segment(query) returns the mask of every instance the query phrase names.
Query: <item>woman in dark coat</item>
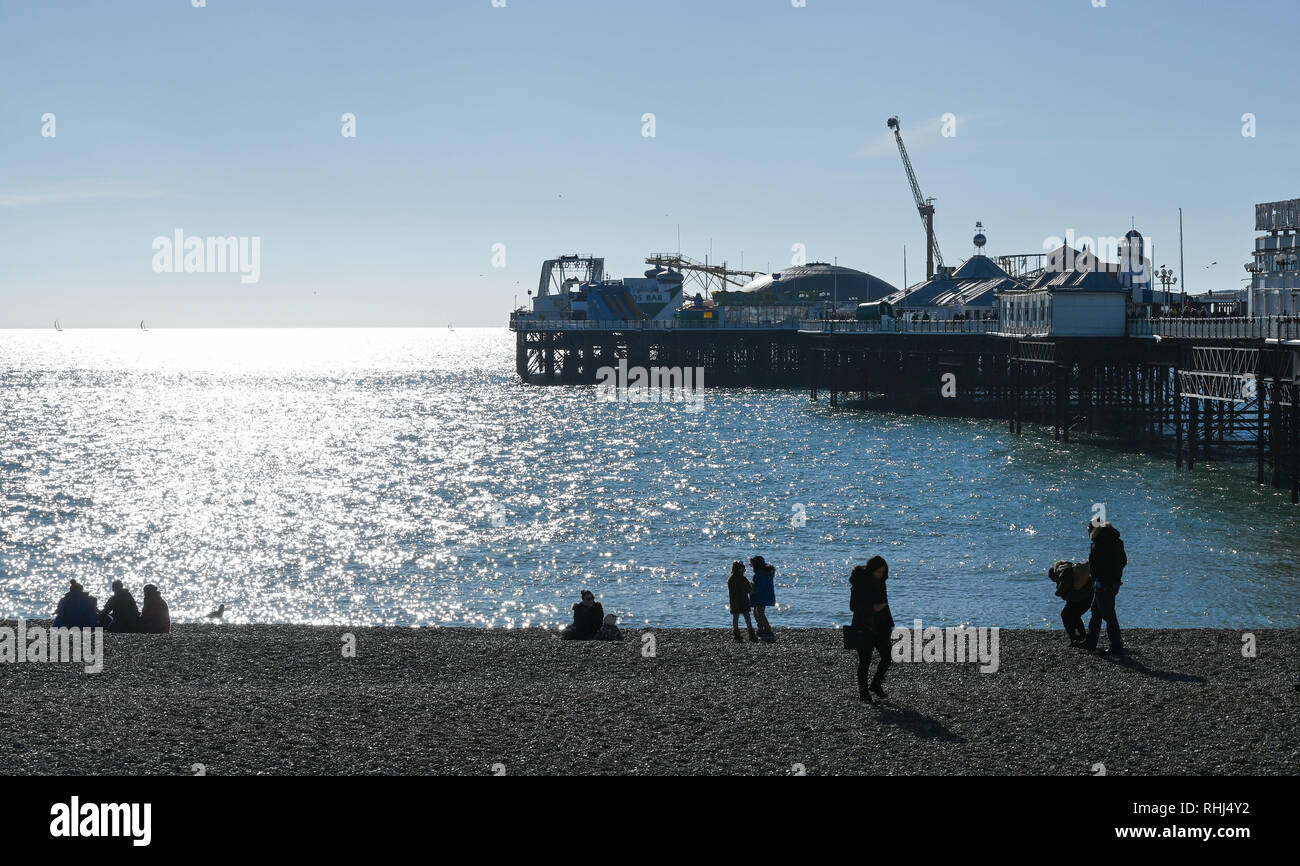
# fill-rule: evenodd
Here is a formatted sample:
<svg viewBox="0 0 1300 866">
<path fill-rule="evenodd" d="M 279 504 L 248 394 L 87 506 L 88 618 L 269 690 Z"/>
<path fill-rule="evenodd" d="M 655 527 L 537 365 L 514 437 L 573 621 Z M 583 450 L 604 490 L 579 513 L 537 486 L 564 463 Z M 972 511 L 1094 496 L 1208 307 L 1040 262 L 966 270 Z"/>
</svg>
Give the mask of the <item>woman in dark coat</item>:
<svg viewBox="0 0 1300 866">
<path fill-rule="evenodd" d="M 1105 622 L 1110 648 L 1101 652 L 1106 655 L 1123 656 L 1124 649 L 1116 611 L 1116 598 L 1122 582 L 1122 574 L 1128 563 L 1124 545 L 1119 532 L 1112 523 L 1088 524 L 1089 535 L 1092 541 L 1089 558 L 1090 573 L 1095 583 L 1095 590 L 1087 633 L 1079 647 L 1092 651 L 1096 649 L 1102 623 Z"/>
<path fill-rule="evenodd" d="M 170 633 L 170 621 L 169 608 L 156 585 L 148 584 L 143 587 L 143 602 L 140 614 L 140 624 L 139 629 L 142 633 L 157 634 L 163 634 Z"/>
<path fill-rule="evenodd" d="M 882 698 L 886 697 L 882 687 L 884 676 L 891 662 L 891 636 L 894 623 L 888 604 L 886 586 L 888 567 L 883 557 L 873 556 L 865 566 L 855 566 L 850 578 L 851 588 L 850 606 L 853 613 L 852 626 L 860 630 L 861 640 L 858 647 L 859 658 L 857 676 L 861 701 L 870 703 L 872 691 Z M 880 658 L 874 679 L 868 679 L 872 652 L 878 653 Z"/>
<path fill-rule="evenodd" d="M 750 612 L 751 608 L 750 597 L 753 587 L 745 575 L 745 565 L 739 561 L 734 561 L 728 583 L 730 610 L 733 617 L 733 627 L 734 639 L 739 642 L 743 642 L 743 638 L 738 626 L 740 616 L 744 615 L 747 625 L 750 642 L 757 642 L 758 638 L 755 631 Z"/>
<path fill-rule="evenodd" d="M 561 631 L 561 638 L 569 640 L 588 640 L 594 638 L 603 624 L 604 614 L 602 605 L 596 601 L 593 593 L 588 590 L 584 590 L 581 595 L 582 601 L 573 605 L 573 623 Z"/>
<path fill-rule="evenodd" d="M 762 556 L 755 556 L 750 559 L 753 575 L 753 588 L 750 601 L 754 612 L 754 617 L 757 622 L 757 634 L 770 641 L 775 638 L 765 613 L 766 607 L 775 605 L 775 593 L 774 584 L 775 566 L 768 564 Z"/>
</svg>

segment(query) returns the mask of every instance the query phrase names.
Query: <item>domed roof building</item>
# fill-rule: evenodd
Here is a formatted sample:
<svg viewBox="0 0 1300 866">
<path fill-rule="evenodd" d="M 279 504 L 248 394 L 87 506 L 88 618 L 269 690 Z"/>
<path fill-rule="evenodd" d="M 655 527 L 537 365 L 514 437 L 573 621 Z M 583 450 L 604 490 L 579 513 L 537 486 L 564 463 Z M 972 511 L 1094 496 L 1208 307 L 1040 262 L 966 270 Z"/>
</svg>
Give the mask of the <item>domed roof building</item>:
<svg viewBox="0 0 1300 866">
<path fill-rule="evenodd" d="M 801 266 L 793 266 L 784 270 L 759 277 L 737 290 L 713 293 L 716 301 L 723 306 L 751 306 L 814 307 L 833 306 L 838 309 L 855 309 L 857 304 L 879 300 L 898 291 L 894 286 L 870 274 L 850 268 L 819 262 L 814 262 Z"/>
</svg>

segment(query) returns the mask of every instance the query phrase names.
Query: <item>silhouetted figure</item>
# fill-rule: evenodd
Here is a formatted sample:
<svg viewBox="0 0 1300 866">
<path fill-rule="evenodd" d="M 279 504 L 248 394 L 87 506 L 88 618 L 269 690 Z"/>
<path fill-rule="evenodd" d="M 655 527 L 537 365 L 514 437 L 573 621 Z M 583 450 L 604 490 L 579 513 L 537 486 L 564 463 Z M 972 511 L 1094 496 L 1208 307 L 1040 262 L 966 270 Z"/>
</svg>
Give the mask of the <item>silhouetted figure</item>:
<svg viewBox="0 0 1300 866">
<path fill-rule="evenodd" d="M 208 613 L 206 617 L 213 620 L 221 619 L 224 616 L 225 606 L 222 602 L 217 609 Z"/>
<path fill-rule="evenodd" d="M 1088 561 L 1092 577 L 1096 584 L 1088 630 L 1082 647 L 1090 651 L 1096 649 L 1103 619 L 1106 625 L 1109 649 L 1101 652 L 1106 655 L 1123 656 L 1124 650 L 1115 605 L 1123 572 L 1128 560 L 1118 531 L 1110 522 L 1098 524 L 1089 523 L 1088 529 L 1092 542 Z"/>
<path fill-rule="evenodd" d="M 775 605 L 775 591 L 774 584 L 775 566 L 768 564 L 762 556 L 753 556 L 750 561 L 753 574 L 753 587 L 750 597 L 750 601 L 758 628 L 757 633 L 760 638 L 768 642 L 775 642 L 775 636 L 765 614 L 765 607 Z"/>
<path fill-rule="evenodd" d="M 72 580 L 68 591 L 58 603 L 52 625 L 55 628 L 96 628 L 99 624 L 96 603 L 96 599 L 88 594 L 77 580 Z"/>
<path fill-rule="evenodd" d="M 573 605 L 573 623 L 561 631 L 561 638 L 568 640 L 589 640 L 596 636 L 602 626 L 604 615 L 602 605 L 596 601 L 593 593 L 588 590 L 584 590 L 581 595 L 582 601 Z"/>
<path fill-rule="evenodd" d="M 131 594 L 124 587 L 120 580 L 114 580 L 111 585 L 113 592 L 105 606 L 100 612 L 100 620 L 108 632 L 126 633 L 139 631 L 140 621 L 140 613 L 136 602 Z"/>
<path fill-rule="evenodd" d="M 606 614 L 603 618 L 602 624 L 595 636 L 595 640 L 619 641 L 623 640 L 623 635 L 617 624 L 617 616 L 613 614 Z"/>
<path fill-rule="evenodd" d="M 750 595 L 754 587 L 745 575 L 745 565 L 739 561 L 734 561 L 732 567 L 731 575 L 728 580 L 729 602 L 733 620 L 733 633 L 735 641 L 742 642 L 744 639 L 739 629 L 739 619 L 743 615 L 746 621 L 750 642 L 758 641 L 750 614 L 751 608 Z"/>
<path fill-rule="evenodd" d="M 171 623 L 168 606 L 159 591 L 155 584 L 147 584 L 143 589 L 143 602 L 140 614 L 140 632 L 154 634 L 161 634 L 170 633 Z"/>
<path fill-rule="evenodd" d="M 1078 646 L 1085 642 L 1087 632 L 1081 616 L 1092 605 L 1094 596 L 1094 584 L 1088 563 L 1074 563 L 1067 561 L 1058 561 L 1048 572 L 1049 577 L 1057 584 L 1056 595 L 1064 600 L 1066 604 L 1060 614 L 1072 646 Z"/>
<path fill-rule="evenodd" d="M 859 630 L 861 637 L 857 651 L 859 655 L 857 675 L 860 700 L 870 704 L 872 691 L 882 698 L 886 697 L 882 687 L 885 674 L 891 663 L 891 638 L 894 622 L 888 605 L 886 584 L 889 568 L 883 557 L 873 556 L 866 565 L 855 567 L 850 577 L 851 591 L 850 605 L 853 615 L 852 625 Z M 869 679 L 869 670 L 873 652 L 880 656 L 874 678 Z"/>
</svg>

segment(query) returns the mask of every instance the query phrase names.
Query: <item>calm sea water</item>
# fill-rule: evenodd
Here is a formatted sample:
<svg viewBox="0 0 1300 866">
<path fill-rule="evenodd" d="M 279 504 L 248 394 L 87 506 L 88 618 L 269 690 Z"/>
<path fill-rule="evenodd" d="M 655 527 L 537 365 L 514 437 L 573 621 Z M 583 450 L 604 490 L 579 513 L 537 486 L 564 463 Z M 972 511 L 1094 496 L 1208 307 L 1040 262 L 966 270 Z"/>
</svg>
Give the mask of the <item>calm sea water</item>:
<svg viewBox="0 0 1300 866">
<path fill-rule="evenodd" d="M 477 330 L 306 330 L 0 331 L 0 617 L 48 616 L 72 576 L 103 599 L 115 577 L 134 589 L 157 582 L 178 620 L 195 620 L 223 601 L 233 622 L 528 626 L 563 623 L 581 587 L 591 587 L 626 623 L 665 626 L 729 626 L 725 580 L 732 560 L 760 553 L 778 566 L 776 626 L 824 626 L 847 622 L 847 578 L 851 565 L 879 552 L 891 562 L 891 604 L 899 622 L 1059 628 L 1058 608 L 1045 572 L 1056 558 L 1086 558 L 1085 524 L 1098 502 L 1123 532 L 1131 563 L 1120 598 L 1121 622 L 1136 626 L 1300 626 L 1297 518 L 1287 494 L 1253 485 L 1253 465 L 1177 472 L 1170 461 L 1086 445 L 1057 446 L 1041 428 L 1015 439 L 997 422 L 933 419 L 829 409 L 801 392 L 710 390 L 697 413 L 682 404 L 626 405 L 599 401 L 591 387 L 525 387 L 514 379 L 514 337 L 502 328 Z"/>
</svg>

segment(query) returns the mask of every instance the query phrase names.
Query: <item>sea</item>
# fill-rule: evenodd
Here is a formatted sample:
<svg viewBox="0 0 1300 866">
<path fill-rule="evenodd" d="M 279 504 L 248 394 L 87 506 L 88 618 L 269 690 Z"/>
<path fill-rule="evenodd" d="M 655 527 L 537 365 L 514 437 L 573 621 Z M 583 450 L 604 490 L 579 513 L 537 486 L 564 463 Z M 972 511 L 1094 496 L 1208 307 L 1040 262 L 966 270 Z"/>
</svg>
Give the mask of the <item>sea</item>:
<svg viewBox="0 0 1300 866">
<path fill-rule="evenodd" d="M 192 622 L 225 603 L 225 622 L 521 628 L 562 626 L 584 587 L 630 627 L 729 627 L 727 580 L 732 562 L 760 554 L 777 567 L 773 627 L 827 627 L 847 623 L 850 569 L 878 553 L 890 563 L 890 606 L 899 624 L 1060 628 L 1060 602 L 1046 573 L 1055 560 L 1087 558 L 1086 524 L 1101 510 L 1120 530 L 1130 560 L 1118 602 L 1121 624 L 1138 627 L 1300 627 L 1300 512 L 1286 492 L 1255 484 L 1254 464 L 1199 462 L 1194 472 L 1176 469 L 1171 455 L 1134 453 L 1119 443 L 1057 443 L 1048 429 L 1027 425 L 1019 438 L 998 421 L 910 416 L 814 401 L 802 390 L 707 389 L 698 401 L 613 402 L 592 386 L 525 386 L 515 374 L 514 335 L 505 329 L 0 330 L 0 618 L 48 617 L 72 578 L 103 600 L 118 578 L 139 598 L 146 582 L 159 586 L 176 621 Z"/>
</svg>

